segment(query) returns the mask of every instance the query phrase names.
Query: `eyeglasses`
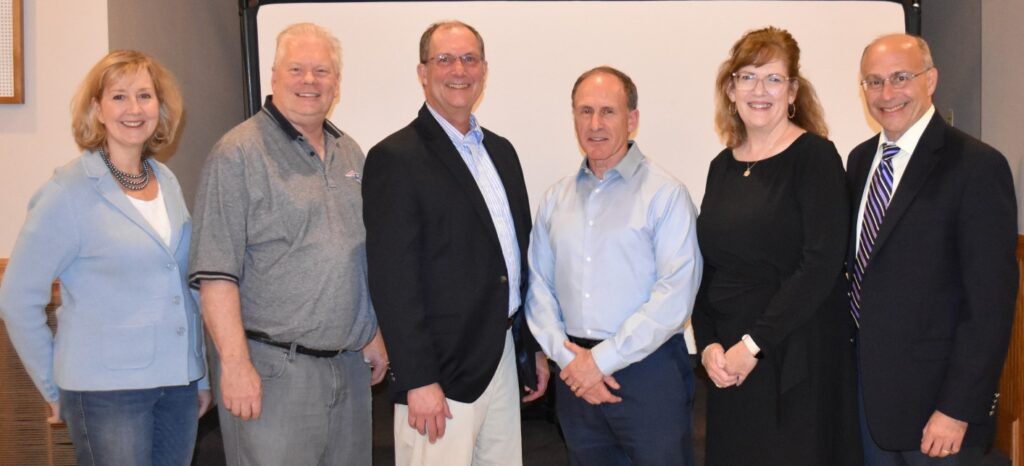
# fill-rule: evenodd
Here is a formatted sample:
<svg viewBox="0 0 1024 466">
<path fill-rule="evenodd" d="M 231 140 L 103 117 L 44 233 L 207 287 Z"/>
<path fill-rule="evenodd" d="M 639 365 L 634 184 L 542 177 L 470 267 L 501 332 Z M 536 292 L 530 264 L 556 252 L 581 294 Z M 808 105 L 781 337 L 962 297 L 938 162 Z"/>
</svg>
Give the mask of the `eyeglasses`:
<svg viewBox="0 0 1024 466">
<path fill-rule="evenodd" d="M 882 90 L 887 81 L 893 89 L 902 89 L 914 79 L 933 68 L 930 66 L 918 73 L 913 73 L 905 71 L 897 72 L 893 73 L 885 78 L 876 75 L 868 76 L 860 82 L 863 89 L 869 92 L 877 92 Z"/>
<path fill-rule="evenodd" d="M 735 72 L 731 74 L 736 89 L 742 91 L 750 91 L 756 88 L 758 82 L 762 82 L 765 90 L 772 94 L 777 94 L 793 79 L 779 74 L 770 74 L 760 78 L 756 74 L 747 72 Z"/>
<path fill-rule="evenodd" d="M 465 54 L 460 56 L 444 53 L 428 59 L 427 62 L 432 62 L 442 68 L 447 68 L 453 66 L 456 61 L 461 62 L 464 68 L 474 68 L 480 65 L 484 61 L 483 58 L 473 54 Z"/>
</svg>

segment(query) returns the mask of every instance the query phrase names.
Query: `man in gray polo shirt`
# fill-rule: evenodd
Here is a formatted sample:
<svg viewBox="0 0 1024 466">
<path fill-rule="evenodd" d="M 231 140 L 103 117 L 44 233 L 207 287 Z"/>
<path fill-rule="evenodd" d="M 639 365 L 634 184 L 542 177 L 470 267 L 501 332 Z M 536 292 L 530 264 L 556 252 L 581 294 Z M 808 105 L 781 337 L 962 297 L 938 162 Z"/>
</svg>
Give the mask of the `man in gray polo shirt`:
<svg viewBox="0 0 1024 466">
<path fill-rule="evenodd" d="M 289 26 L 278 37 L 272 77 L 273 96 L 266 99 L 263 110 L 227 133 L 214 148 L 204 167 L 196 199 L 190 257 L 190 283 L 199 289 L 203 317 L 215 351 L 211 366 L 228 464 L 305 465 L 369 465 L 371 461 L 371 384 L 381 381 L 388 365 L 368 293 L 360 182 L 365 156 L 355 142 L 325 119 L 337 96 L 340 80 L 340 46 L 336 38 L 319 26 L 306 23 Z"/>
</svg>

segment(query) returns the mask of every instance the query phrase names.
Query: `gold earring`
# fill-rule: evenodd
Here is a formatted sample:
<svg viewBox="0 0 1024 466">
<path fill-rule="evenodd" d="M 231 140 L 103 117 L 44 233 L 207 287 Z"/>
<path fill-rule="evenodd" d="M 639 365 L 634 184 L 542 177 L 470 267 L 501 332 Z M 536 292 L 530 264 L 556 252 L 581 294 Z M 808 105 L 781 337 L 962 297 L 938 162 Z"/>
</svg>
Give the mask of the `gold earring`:
<svg viewBox="0 0 1024 466">
<path fill-rule="evenodd" d="M 795 118 L 794 117 L 796 113 L 796 108 L 794 103 L 790 103 L 788 107 L 788 115 L 789 119 Z"/>
</svg>

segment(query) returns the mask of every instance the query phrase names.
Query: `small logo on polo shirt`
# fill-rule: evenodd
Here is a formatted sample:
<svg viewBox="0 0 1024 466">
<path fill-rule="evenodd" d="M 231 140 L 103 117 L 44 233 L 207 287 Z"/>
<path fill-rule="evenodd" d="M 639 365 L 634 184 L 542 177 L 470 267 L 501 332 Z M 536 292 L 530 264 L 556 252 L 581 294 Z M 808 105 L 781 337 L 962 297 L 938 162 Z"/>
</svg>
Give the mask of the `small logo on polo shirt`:
<svg viewBox="0 0 1024 466">
<path fill-rule="evenodd" d="M 361 174 L 358 172 L 354 170 L 349 170 L 344 176 L 348 178 L 350 178 L 357 182 L 361 184 Z"/>
</svg>

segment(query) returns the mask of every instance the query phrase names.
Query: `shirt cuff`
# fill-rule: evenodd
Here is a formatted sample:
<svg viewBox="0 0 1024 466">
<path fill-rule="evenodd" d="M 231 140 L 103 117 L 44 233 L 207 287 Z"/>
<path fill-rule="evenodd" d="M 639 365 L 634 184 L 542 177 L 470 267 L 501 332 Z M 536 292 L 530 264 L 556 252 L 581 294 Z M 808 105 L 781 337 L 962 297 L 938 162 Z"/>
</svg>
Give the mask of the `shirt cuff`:
<svg viewBox="0 0 1024 466">
<path fill-rule="evenodd" d="M 190 288 L 198 290 L 200 286 L 200 282 L 203 280 L 224 280 L 233 282 L 237 284 L 239 281 L 237 276 L 228 273 L 209 271 L 196 271 L 190 275 L 188 280 Z"/>
<path fill-rule="evenodd" d="M 757 345 L 752 337 L 748 334 L 744 334 L 741 338 L 741 340 L 745 347 L 750 351 L 751 355 L 756 356 L 761 352 L 761 348 Z"/>
<path fill-rule="evenodd" d="M 606 376 L 611 375 L 624 367 L 623 358 L 619 355 L 612 339 L 608 339 L 595 346 L 591 349 L 592 356 L 599 370 Z"/>
</svg>

